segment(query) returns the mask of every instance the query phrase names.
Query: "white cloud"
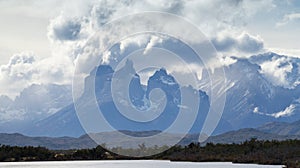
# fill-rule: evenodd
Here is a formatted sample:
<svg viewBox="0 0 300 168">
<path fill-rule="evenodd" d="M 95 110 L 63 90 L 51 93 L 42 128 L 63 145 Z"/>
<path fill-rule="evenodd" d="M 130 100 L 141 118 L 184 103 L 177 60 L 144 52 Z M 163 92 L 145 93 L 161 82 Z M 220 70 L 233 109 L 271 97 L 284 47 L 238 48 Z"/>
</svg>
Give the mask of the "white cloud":
<svg viewBox="0 0 300 168">
<path fill-rule="evenodd" d="M 0 85 L 1 85 L 1 94 L 16 95 L 23 89 L 33 83 L 71 83 L 75 62 L 81 71 L 87 73 L 100 61 L 107 63 L 109 61 L 111 53 L 107 53 L 103 55 L 102 60 L 98 60 L 99 52 L 107 44 L 115 39 L 106 39 L 105 32 L 101 32 L 99 38 L 95 36 L 95 32 L 99 32 L 104 24 L 113 19 L 129 14 L 146 11 L 157 11 L 168 12 L 182 16 L 188 19 L 203 31 L 209 38 L 213 38 L 216 33 L 222 31 L 233 32 L 237 36 L 225 37 L 225 40 L 220 44 L 228 48 L 230 48 L 236 52 L 241 52 L 250 53 L 260 51 L 263 47 L 263 42 L 259 37 L 253 36 L 248 33 L 243 33 L 243 28 L 246 21 L 258 11 L 265 8 L 271 9 L 274 5 L 272 0 L 260 1 L 234 0 L 223 1 L 219 0 L 212 1 L 200 0 L 192 0 L 188 1 L 180 0 L 162 1 L 158 3 L 148 0 L 144 1 L 132 0 L 119 1 L 115 0 L 107 1 L 108 0 L 90 1 L 75 0 L 73 1 L 65 1 L 62 3 L 47 1 L 48 6 L 55 9 L 56 13 L 61 10 L 59 15 L 50 20 L 48 28 L 48 38 L 51 43 L 52 52 L 51 57 L 43 59 L 35 56 L 35 60 L 31 63 L 22 62 L 17 65 L 12 66 L 8 64 L 2 66 Z M 121 53 L 130 45 L 125 43 L 134 43 L 138 45 L 145 44 L 143 40 L 146 40 L 146 53 L 152 47 L 164 41 L 162 40 L 153 38 L 147 39 L 133 40 L 128 39 L 120 44 Z M 127 36 L 127 26 L 120 27 L 119 33 Z M 181 32 L 192 39 L 194 32 Z M 224 59 L 227 65 L 232 60 L 228 59 Z M 33 6 L 38 6 L 42 4 L 36 2 Z M 174 31 L 177 31 L 177 27 L 173 27 Z M 52 17 L 54 13 L 47 15 Z M 16 81 L 18 77 L 22 80 Z M 54 4 L 58 5 L 57 9 Z M 44 10 L 44 6 L 40 8 Z"/>
<path fill-rule="evenodd" d="M 130 14 L 147 11 L 157 11 L 168 12 L 182 16 L 186 18 L 207 35 L 209 39 L 215 38 L 215 35 L 219 32 L 230 32 L 232 35 L 224 38 L 232 38 L 233 43 L 224 45 L 230 45 L 229 49 L 221 52 L 231 55 L 250 55 L 263 50 L 263 41 L 259 36 L 255 36 L 243 31 L 244 23 L 259 10 L 265 8 L 271 9 L 274 5 L 272 0 L 268 0 L 261 2 L 254 1 L 234 0 L 225 1 L 217 0 L 213 1 L 197 0 L 186 1 L 180 0 L 175 0 L 159 3 L 153 3 L 153 1 L 139 1 L 135 0 L 115 1 L 116 0 L 109 1 L 101 0 L 99 1 L 89 2 L 84 6 L 88 6 L 89 10 L 85 10 L 86 12 L 72 18 L 69 13 L 63 12 L 57 17 L 52 20 L 48 28 L 49 30 L 48 37 L 52 43 L 55 56 L 69 56 L 76 64 L 79 72 L 84 73 L 79 76 L 89 73 L 99 62 L 106 63 L 115 58 L 110 58 L 113 54 L 108 52 L 99 56 L 100 52 L 106 50 L 105 46 L 111 42 L 121 40 L 114 37 L 111 32 L 114 31 L 122 36 L 127 37 L 129 29 L 136 28 L 130 23 L 126 23 L 129 25 L 123 25 L 113 29 L 103 31 L 102 27 L 107 22 L 123 16 L 126 14 Z M 134 36 L 121 41 L 119 50 L 121 54 L 129 47 L 135 46 L 146 47 L 144 55 L 153 47 L 164 42 L 169 38 L 159 38 L 148 36 Z M 194 38 L 193 32 L 184 31 L 184 25 L 180 26 L 173 26 L 172 30 L 179 32 L 185 37 L 193 42 L 199 42 L 192 39 Z M 220 65 L 216 65 L 215 61 L 210 63 L 209 66 L 217 66 L 228 65 L 236 61 L 230 58 L 222 57 Z M 197 77 L 200 78 L 202 74 L 197 73 Z M 166 23 L 170 22 L 170 20 L 165 20 Z M 73 30 L 63 30 L 71 28 Z M 141 25 L 143 26 L 152 26 L 151 25 Z M 168 24 L 162 26 L 171 26 Z M 106 34 L 110 34 L 109 38 Z M 229 42 L 225 40 L 225 43 Z"/>
<path fill-rule="evenodd" d="M 293 88 L 300 84 L 299 83 L 300 79 L 299 75 L 300 73 L 299 67 L 299 63 L 293 59 L 289 57 L 279 56 L 273 56 L 271 60 L 268 60 L 260 64 L 261 70 L 260 72 L 265 76 L 267 80 L 268 80 L 276 86 L 281 86 L 287 88 Z"/>
<path fill-rule="evenodd" d="M 256 53 L 260 52 L 264 50 L 264 43 L 261 37 L 257 36 L 250 35 L 250 34 L 246 32 L 242 32 L 242 33 L 238 35 L 222 32 L 224 33 L 219 33 L 218 36 L 212 39 L 212 42 L 218 51 L 223 52 L 227 55 L 231 56 L 232 55 L 236 55 L 240 57 L 244 56 L 245 55 L 250 55 L 250 56 Z"/>
<path fill-rule="evenodd" d="M 65 18 L 60 15 L 59 17 L 50 21 L 48 36 L 50 40 L 66 41 L 71 40 L 69 41 L 76 40 L 80 37 L 79 36 L 81 28 L 81 24 L 79 19 L 73 18 Z"/>
<path fill-rule="evenodd" d="M 269 48 L 268 50 L 269 52 L 273 52 L 281 55 L 285 55 L 291 57 L 300 58 L 300 49 L 291 49 L 275 48 Z"/>
<path fill-rule="evenodd" d="M 270 116 L 276 118 L 284 117 L 288 117 L 294 114 L 294 110 L 295 111 L 297 106 L 294 104 L 292 104 L 290 105 L 283 110 L 278 112 L 272 113 L 271 114 L 260 112 L 258 107 L 255 107 L 253 111 L 253 113 L 254 113 L 262 115 Z"/>
<path fill-rule="evenodd" d="M 283 117 L 287 117 L 293 115 L 294 110 L 296 109 L 296 105 L 292 104 L 291 105 L 287 107 L 282 111 L 275 113 L 269 115 L 272 116 L 276 118 Z"/>
<path fill-rule="evenodd" d="M 278 27 L 283 26 L 287 24 L 296 20 L 300 20 L 300 13 L 294 13 L 290 14 L 284 15 L 283 19 L 275 25 Z"/>
<path fill-rule="evenodd" d="M 72 102 L 71 90 L 71 86 L 67 85 L 55 85 L 51 84 L 47 85 L 38 85 L 34 84 L 21 91 L 20 95 L 18 95 L 14 101 L 5 96 L 0 97 L 0 123 L 4 122 L 8 122 L 12 121 L 21 120 L 25 122 L 44 118 L 50 115 L 59 110 L 63 107 Z"/>
<path fill-rule="evenodd" d="M 145 49 L 143 54 L 147 54 L 150 49 L 156 45 L 163 42 L 163 39 L 161 38 L 162 37 L 152 36 L 150 40 Z"/>
<path fill-rule="evenodd" d="M 120 41 L 120 54 L 123 54 L 126 49 L 131 46 L 136 46 L 141 47 L 145 45 L 147 45 L 147 43 L 149 43 L 150 38 L 151 40 L 151 35 L 147 34 L 145 35 L 133 36 L 129 38 L 126 38 Z M 160 39 L 160 41 L 163 41 L 163 39 Z"/>
<path fill-rule="evenodd" d="M 16 96 L 25 88 L 33 84 L 39 84 L 43 83 L 46 84 L 50 83 L 63 84 L 70 84 L 70 77 L 72 73 L 72 70 L 66 68 L 70 66 L 65 66 L 64 63 L 59 61 L 59 59 L 53 59 L 53 57 L 49 58 L 42 59 L 38 59 L 32 52 L 23 52 L 25 53 L 16 54 L 12 56 L 8 64 L 0 66 L 0 87 L 1 85 L 0 94 L 3 95 L 7 95 L 12 98 Z M 68 64 L 67 60 L 65 63 Z"/>
<path fill-rule="evenodd" d="M 255 113 L 259 113 L 259 108 L 257 107 L 255 107 L 253 111 Z"/>
<path fill-rule="evenodd" d="M 35 70 L 33 69 L 31 65 L 35 62 L 35 59 L 33 53 L 22 53 L 20 54 L 19 54 L 12 56 L 8 64 L 6 65 L 1 66 L 1 72 L 3 78 L 3 76 L 7 76 L 11 79 L 14 80 L 18 80 L 27 79 L 31 78 Z"/>
<path fill-rule="evenodd" d="M 67 48 L 74 48 L 79 51 L 77 55 L 83 56 L 91 58 L 93 53 L 84 52 L 85 48 L 86 48 L 95 47 L 101 48 L 107 39 L 98 39 L 98 41 L 94 41 L 98 45 L 84 43 L 84 39 L 82 38 L 78 39 L 76 44 L 75 42 L 72 47 L 68 41 L 77 39 L 79 37 L 84 37 L 87 39 L 101 28 L 106 23 L 109 21 L 124 15 L 124 13 L 129 14 L 146 11 L 157 11 L 168 12 L 180 15 L 188 19 L 212 38 L 217 32 L 225 30 L 229 32 L 235 32 L 240 35 L 230 37 L 234 42 L 230 43 L 230 39 L 221 43 L 228 43 L 230 44 L 221 44 L 234 48 L 236 52 L 255 53 L 263 48 L 263 43 L 261 38 L 253 36 L 248 33 L 244 33 L 242 29 L 244 22 L 262 8 L 267 7 L 269 9 L 273 7 L 273 2 L 269 0 L 262 2 L 253 1 L 233 0 L 223 2 L 219 0 L 211 1 L 206 1 L 202 0 L 198 1 L 194 0 L 188 1 L 177 0 L 167 1 L 169 2 L 154 3 L 151 1 L 120 1 L 122 2 L 111 0 L 113 1 L 99 1 L 90 3 L 91 8 L 84 14 L 80 17 L 70 18 L 70 15 L 63 13 L 57 18 L 53 19 L 49 27 L 49 39 L 60 39 L 59 44 L 65 44 Z M 152 39 L 149 43 L 146 51 L 157 43 L 161 43 L 162 42 Z M 126 24 L 119 31 L 124 33 L 126 36 Z M 123 51 L 126 46 L 125 44 L 121 44 L 121 51 Z M 191 38 L 194 36 L 191 34 L 186 34 Z M 174 31 L 176 31 L 177 27 L 173 27 Z M 181 33 L 190 33 L 184 31 Z M 61 43 L 63 41 L 66 43 Z"/>
<path fill-rule="evenodd" d="M 253 113 L 261 115 L 268 115 L 270 114 L 266 114 L 260 111 L 259 108 L 260 107 L 256 107 L 253 109 Z"/>
<path fill-rule="evenodd" d="M 237 60 L 237 59 L 231 57 L 225 56 L 221 57 L 219 59 L 222 65 L 224 66 L 228 66 L 238 61 Z"/>
<path fill-rule="evenodd" d="M 180 82 L 181 85 L 186 86 L 191 85 L 195 88 L 199 87 L 194 85 L 192 82 L 188 82 L 192 79 L 187 78 L 183 78 L 187 76 L 187 75 L 194 74 L 195 76 L 195 80 L 201 80 L 202 78 L 203 68 L 204 67 L 200 65 L 195 63 L 185 64 L 180 64 L 176 63 L 178 64 L 173 64 L 168 67 L 168 69 L 172 75 L 175 74 L 179 74 L 178 76 L 182 78 L 179 82 Z"/>
</svg>

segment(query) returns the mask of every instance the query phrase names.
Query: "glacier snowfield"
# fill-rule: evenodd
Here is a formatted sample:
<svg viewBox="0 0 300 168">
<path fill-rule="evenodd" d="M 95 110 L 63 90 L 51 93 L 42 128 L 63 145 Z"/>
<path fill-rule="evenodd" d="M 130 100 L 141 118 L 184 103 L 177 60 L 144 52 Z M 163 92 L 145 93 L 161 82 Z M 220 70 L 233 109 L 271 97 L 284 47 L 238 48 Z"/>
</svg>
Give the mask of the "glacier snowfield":
<svg viewBox="0 0 300 168">
<path fill-rule="evenodd" d="M 217 168 L 280 168 L 283 166 L 277 165 L 267 165 L 245 164 L 235 164 L 228 162 L 202 162 L 198 163 L 190 162 L 176 162 L 164 161 L 160 161 L 146 160 L 148 161 L 140 160 L 134 161 L 64 161 L 42 162 L 16 162 L 4 163 L 0 163 L 0 167 L 11 168 L 41 168 L 39 167 L 48 168 L 70 168 L 68 167 L 77 168 L 87 168 L 85 167 L 94 168 L 99 168 L 97 167 L 106 168 L 162 168 Z"/>
</svg>

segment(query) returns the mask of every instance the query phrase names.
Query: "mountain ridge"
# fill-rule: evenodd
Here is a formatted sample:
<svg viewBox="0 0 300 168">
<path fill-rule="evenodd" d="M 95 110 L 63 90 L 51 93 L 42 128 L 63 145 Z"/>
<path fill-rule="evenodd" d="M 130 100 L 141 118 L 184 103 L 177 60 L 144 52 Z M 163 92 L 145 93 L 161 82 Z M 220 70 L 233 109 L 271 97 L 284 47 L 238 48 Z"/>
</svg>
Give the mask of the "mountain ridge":
<svg viewBox="0 0 300 168">
<path fill-rule="evenodd" d="M 27 136 L 17 133 L 8 134 L 6 133 L 0 133 L 0 145 L 21 146 L 41 146 L 56 150 L 76 149 L 93 148 L 98 145 L 92 140 L 88 134 L 84 134 L 76 138 L 72 137 L 33 137 Z M 208 143 L 212 143 L 216 144 L 219 143 L 226 144 L 230 144 L 234 143 L 238 144 L 243 142 L 254 138 L 258 140 L 277 140 L 279 141 L 291 139 L 300 139 L 300 135 L 280 135 L 272 133 L 265 132 L 258 129 L 252 128 L 245 128 L 239 130 L 231 131 L 221 134 L 213 136 L 207 137 L 209 138 L 200 145 L 204 145 Z M 103 133 L 97 133 L 96 135 L 104 138 L 107 137 L 111 139 L 111 144 L 118 146 L 124 146 L 124 144 L 130 144 L 132 141 L 124 139 L 120 139 L 115 132 L 105 132 Z M 198 142 L 199 134 L 187 134 L 186 137 L 179 142 L 180 145 L 187 145 L 193 142 Z M 161 131 L 155 131 L 135 132 L 123 130 L 122 133 L 133 136 L 140 136 L 151 135 L 155 134 Z M 154 141 L 154 144 L 164 145 L 160 140 L 160 143 Z M 166 136 L 171 138 L 178 135 L 172 135 Z M 165 139 L 164 143 L 168 144 L 168 139 Z M 111 138 L 113 136 L 117 136 L 115 138 Z M 93 137 L 96 134 L 90 135 Z M 298 122 L 300 123 L 300 119 Z"/>
<path fill-rule="evenodd" d="M 124 76 L 123 72 L 127 72 L 128 69 L 130 74 L 128 77 L 132 77 L 131 83 L 129 85 L 129 90 L 134 90 L 130 96 L 132 102 L 127 102 L 139 107 L 147 106 L 145 99 L 149 101 L 149 95 L 151 90 L 159 88 L 165 92 L 167 100 L 166 106 L 163 113 L 159 117 L 152 121 L 143 123 L 133 122 L 122 115 L 120 115 L 113 101 L 110 88 L 114 71 L 109 65 L 101 65 L 90 74 L 85 80 L 85 89 L 83 101 L 88 101 L 92 95 L 92 91 L 89 91 L 91 82 L 95 82 L 96 87 L 95 89 L 96 97 L 98 105 L 106 119 L 106 120 L 111 121 L 113 127 L 118 130 L 144 131 L 151 130 L 163 130 L 168 127 L 176 116 L 179 109 L 180 96 L 179 87 L 180 87 L 172 76 L 168 74 L 165 69 L 159 69 L 148 79 L 148 84 L 145 89 L 140 82 L 140 77 L 136 74 L 131 62 L 127 61 L 123 68 L 114 73 L 118 75 Z M 73 103 L 51 116 L 36 123 L 32 126 L 23 131 L 30 136 L 50 136 L 54 137 L 63 136 L 68 136 L 77 137 L 85 133 L 78 119 Z M 198 91 L 199 96 L 201 100 L 200 101 L 199 113 L 196 120 L 198 122 L 192 127 L 191 131 L 199 133 L 204 122 L 205 114 L 207 114 L 209 105 L 209 98 L 206 93 L 202 91 Z M 190 87 L 183 87 L 182 89 L 186 90 L 192 93 L 196 90 Z M 126 101 L 126 95 L 118 95 L 118 99 L 122 98 Z M 115 123 L 116 118 L 121 118 Z M 118 81 L 118 84 L 123 84 L 122 82 Z M 89 106 L 88 102 L 85 106 Z M 47 132 L 42 130 L 48 130 Z"/>
<path fill-rule="evenodd" d="M 227 97 L 223 114 L 219 123 L 213 135 L 219 134 L 233 130 L 238 130 L 244 128 L 256 128 L 267 123 L 278 122 L 284 122 L 291 123 L 300 119 L 300 86 L 296 83 L 300 81 L 299 68 L 300 62 L 300 58 L 292 58 L 274 53 L 265 53 L 247 58 L 231 57 L 236 62 L 224 67 L 225 72 L 227 75 L 226 91 Z M 64 136 L 68 136 L 77 137 L 85 133 L 79 121 L 73 104 L 70 104 L 49 116 L 49 117 L 31 121 L 27 124 L 14 122 L 13 124 L 9 125 L 2 124 L 0 128 L 1 132 L 5 132 L 9 128 L 17 127 L 20 129 L 14 129 L 6 132 L 19 132 L 23 134 L 35 136 L 51 136 L 55 137 Z M 162 87 L 167 83 L 171 86 L 174 82 L 171 74 L 163 73 L 163 69 L 158 70 L 168 78 L 161 78 L 157 75 L 157 79 L 152 78 L 153 82 L 146 83 L 149 85 L 141 85 L 140 76 L 135 71 L 133 67 L 133 63 L 129 61 L 125 63 L 125 70 L 132 78 L 129 89 L 129 96 L 133 105 L 143 110 L 149 106 L 149 91 L 159 85 Z M 109 65 L 100 65 L 103 69 L 99 71 L 97 66 L 85 80 L 85 83 L 94 82 L 94 77 L 98 80 L 104 82 L 99 82 L 95 90 L 99 99 L 101 99 L 103 104 L 106 103 L 109 112 L 113 104 L 110 90 L 111 78 L 115 72 Z M 198 116 L 195 123 L 198 126 L 192 129 L 192 133 L 200 132 L 207 113 L 210 107 L 210 98 L 208 95 L 209 91 L 199 87 L 198 91 L 201 98 L 200 105 L 201 116 Z M 284 71 L 288 83 L 280 83 L 280 79 L 274 82 L 275 77 L 267 71 L 272 62 L 277 64 L 272 68 L 282 73 L 285 69 L 290 68 L 290 71 Z M 3 107 L 7 107 L 11 104 L 10 100 L 2 96 L 0 100 L 2 100 L 3 106 L 0 110 L 1 115 L 8 113 L 3 111 Z M 202 78 L 204 82 L 210 78 L 203 70 Z M 168 94 L 173 98 L 177 97 L 174 91 L 170 89 Z M 86 90 L 90 95 L 93 91 L 87 85 Z M 123 129 L 122 123 L 115 126 L 119 129 Z M 284 133 L 279 133 L 281 129 L 274 133 L 285 135 Z M 183 90 L 189 87 L 180 86 Z M 160 82 L 155 84 L 155 80 L 160 80 Z M 177 108 L 173 105 L 173 110 Z M 195 88 L 188 88 L 192 90 Z M 121 71 L 122 69 L 116 71 Z"/>
</svg>

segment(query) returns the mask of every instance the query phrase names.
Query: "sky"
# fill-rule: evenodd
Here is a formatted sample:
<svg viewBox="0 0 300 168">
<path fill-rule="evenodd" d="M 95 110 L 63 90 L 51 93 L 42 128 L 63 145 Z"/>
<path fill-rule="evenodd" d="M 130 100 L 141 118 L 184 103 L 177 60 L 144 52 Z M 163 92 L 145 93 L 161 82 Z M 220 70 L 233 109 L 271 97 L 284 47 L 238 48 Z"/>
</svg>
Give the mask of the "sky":
<svg viewBox="0 0 300 168">
<path fill-rule="evenodd" d="M 6 64 L 13 54 L 28 51 L 33 51 L 41 57 L 47 57 L 51 55 L 50 43 L 47 37 L 47 29 L 50 20 L 61 12 L 68 8 L 69 12 L 71 7 L 65 7 L 69 4 L 75 3 L 72 5 L 75 6 L 73 10 L 80 10 L 79 7 L 82 2 L 78 1 L 68 1 L 68 2 L 53 0 L 54 1 L 47 0 L 42 2 L 31 0 L 27 1 L 15 0 L 0 0 L 0 20 L 2 21 L 1 25 L 0 40 L 0 64 Z M 290 19 L 284 19 L 289 18 L 288 16 L 296 13 L 300 14 L 300 2 L 296 0 L 289 0 L 283 1 L 277 0 L 259 11 L 245 21 L 245 28 L 249 33 L 259 35 L 264 41 L 267 48 L 271 48 L 287 50 L 299 50 L 298 39 L 300 36 L 300 30 L 296 28 L 300 26 L 299 20 L 300 16 L 295 16 Z"/>
<path fill-rule="evenodd" d="M 156 1 L 147 0 L 143 1 L 133 0 L 112 1 L 100 0 L 89 1 L 79 0 L 46 0 L 42 1 L 34 0 L 0 0 L 0 95 L 7 95 L 13 98 L 19 94 L 23 89 L 35 83 L 40 84 L 54 83 L 59 84 L 71 84 L 76 62 L 80 59 L 86 62 L 93 62 L 93 55 L 90 50 L 96 48 L 96 44 L 89 44 L 88 39 L 102 26 L 110 20 L 128 14 L 146 11 L 160 11 L 167 12 L 184 17 L 198 27 L 215 46 L 217 50 L 226 56 L 233 55 L 243 57 L 270 51 L 295 57 L 300 57 L 300 48 L 299 44 L 300 32 L 300 0 L 230 0 L 226 1 L 218 0 L 209 1 L 201 0 L 176 0 L 166 1 L 162 0 Z M 133 43 L 142 42 L 138 41 L 122 41 L 122 46 L 128 47 Z M 146 42 L 159 44 L 159 40 L 150 39 Z M 105 43 L 103 38 L 100 44 Z"/>
</svg>

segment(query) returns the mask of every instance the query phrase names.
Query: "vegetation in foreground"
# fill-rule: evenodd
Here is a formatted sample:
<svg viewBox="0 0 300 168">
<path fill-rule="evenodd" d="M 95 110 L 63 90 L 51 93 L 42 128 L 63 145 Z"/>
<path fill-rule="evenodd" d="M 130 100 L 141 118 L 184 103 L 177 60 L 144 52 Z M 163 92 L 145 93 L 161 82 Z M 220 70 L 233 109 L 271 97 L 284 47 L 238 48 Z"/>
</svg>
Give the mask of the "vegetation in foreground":
<svg viewBox="0 0 300 168">
<path fill-rule="evenodd" d="M 99 160 L 142 159 L 152 159 L 163 160 L 182 161 L 205 162 L 228 162 L 241 163 L 274 164 L 286 165 L 289 167 L 300 167 L 300 140 L 270 141 L 258 141 L 255 138 L 240 144 L 217 144 L 209 143 L 204 146 L 193 143 L 187 146 L 175 146 L 160 154 L 149 157 L 141 157 L 137 158 L 121 156 L 108 151 L 100 146 L 91 149 L 69 150 L 50 150 L 43 147 L 24 147 L 8 146 L 4 145 L 0 146 L 0 161 L 38 161 L 85 160 Z M 143 155 L 155 150 L 161 150 L 161 148 L 166 148 L 166 146 L 160 148 L 156 147 L 148 148 L 143 145 L 141 145 L 139 149 L 131 149 L 113 148 L 112 151 L 121 151 L 133 155 Z"/>
</svg>

